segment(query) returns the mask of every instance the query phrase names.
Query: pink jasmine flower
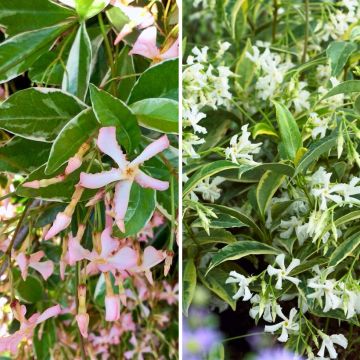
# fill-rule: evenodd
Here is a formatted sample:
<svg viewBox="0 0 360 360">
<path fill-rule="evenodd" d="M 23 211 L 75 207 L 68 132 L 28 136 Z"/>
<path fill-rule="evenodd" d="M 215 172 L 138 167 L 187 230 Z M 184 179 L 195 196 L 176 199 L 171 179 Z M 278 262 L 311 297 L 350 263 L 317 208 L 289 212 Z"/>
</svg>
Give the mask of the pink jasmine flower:
<svg viewBox="0 0 360 360">
<path fill-rule="evenodd" d="M 21 270 L 21 273 L 23 280 L 26 280 L 28 273 L 28 268 L 30 267 L 38 271 L 46 281 L 50 277 L 54 270 L 54 263 L 50 260 L 40 262 L 40 260 L 45 255 L 43 251 L 39 251 L 30 255 L 27 255 L 22 252 L 15 258 Z"/>
<path fill-rule="evenodd" d="M 111 0 L 111 4 L 116 7 L 120 8 L 123 13 L 129 18 L 129 22 L 124 26 L 116 38 L 114 44 L 115 45 L 122 41 L 126 36 L 132 32 L 134 28 L 143 29 L 150 26 L 154 24 L 154 18 L 148 8 L 144 7 L 136 7 L 127 5 L 131 2 L 124 4 L 122 0 L 121 2 L 115 0 Z"/>
<path fill-rule="evenodd" d="M 129 200 L 131 187 L 134 181 L 144 188 L 151 188 L 162 191 L 168 189 L 169 184 L 168 182 L 155 179 L 149 176 L 140 170 L 139 166 L 148 160 L 164 150 L 169 146 L 169 142 L 167 136 L 163 136 L 146 147 L 142 153 L 131 162 L 127 161 L 126 158 L 116 140 L 116 127 L 105 127 L 100 129 L 97 144 L 100 150 L 112 158 L 119 167 L 110 170 L 95 174 L 83 173 L 80 174 L 80 185 L 85 188 L 95 189 L 103 187 L 111 183 L 116 182 L 114 200 L 115 220 L 117 225 L 122 232 L 125 232 L 125 226 L 124 222 Z"/>
<path fill-rule="evenodd" d="M 106 295 L 105 300 L 105 307 L 106 311 L 105 320 L 108 321 L 115 321 L 119 320 L 120 316 L 120 299 L 119 295 L 113 294 L 111 295 Z"/>
<path fill-rule="evenodd" d="M 25 318 L 26 311 L 26 307 L 24 305 L 20 305 L 19 301 L 14 301 L 11 305 L 14 316 L 20 323 L 20 329 L 11 335 L 0 339 L 0 353 L 7 351 L 15 355 L 17 353 L 17 349 L 20 342 L 24 339 L 30 340 L 33 336 L 34 330 L 37 325 L 43 322 L 52 317 L 54 317 L 60 314 L 61 310 L 60 306 L 58 305 L 49 308 L 42 313 L 35 313 L 28 319 Z"/>
<path fill-rule="evenodd" d="M 136 356 L 138 360 L 144 360 L 143 354 L 148 353 L 152 353 L 151 347 L 147 345 L 148 337 L 147 337 L 141 342 L 138 341 L 134 335 L 133 334 L 131 340 L 130 338 L 130 343 L 133 345 L 134 349 L 129 351 L 126 351 L 124 355 L 126 359 L 134 359 Z"/>
<path fill-rule="evenodd" d="M 157 34 L 157 30 L 155 26 L 151 26 L 143 31 L 139 36 L 134 45 L 132 50 L 129 53 L 129 55 L 137 54 L 143 56 L 152 60 L 155 62 L 159 62 L 165 60 L 178 57 L 179 49 L 179 43 L 178 39 L 166 50 L 160 50 L 157 46 L 156 42 Z"/>
<path fill-rule="evenodd" d="M 163 282 L 164 288 L 164 292 L 160 293 L 159 298 L 161 300 L 165 300 L 170 305 L 177 303 L 178 301 L 179 294 L 178 293 L 179 289 L 179 285 L 177 284 L 173 287 L 169 284 L 165 282 Z"/>
<path fill-rule="evenodd" d="M 153 284 L 152 274 L 151 273 L 150 269 L 158 264 L 164 260 L 166 256 L 165 252 L 161 250 L 156 250 L 153 246 L 149 246 L 145 248 L 143 255 L 141 264 L 137 266 L 130 269 L 130 271 L 137 272 L 145 272 L 145 275 L 150 283 Z"/>
<path fill-rule="evenodd" d="M 63 212 L 58 213 L 54 222 L 51 227 L 48 231 L 45 236 L 45 240 L 48 240 L 56 235 L 66 228 L 70 225 L 72 216 L 76 206 L 80 199 L 84 190 L 81 186 L 77 185 L 75 187 L 75 191 L 69 204 Z"/>
<path fill-rule="evenodd" d="M 84 285 L 79 285 L 78 288 L 78 300 L 79 304 L 78 309 L 78 314 L 76 315 L 76 319 L 81 335 L 85 338 L 89 337 L 88 336 L 89 315 L 87 314 L 86 305 L 86 286 Z"/>
</svg>

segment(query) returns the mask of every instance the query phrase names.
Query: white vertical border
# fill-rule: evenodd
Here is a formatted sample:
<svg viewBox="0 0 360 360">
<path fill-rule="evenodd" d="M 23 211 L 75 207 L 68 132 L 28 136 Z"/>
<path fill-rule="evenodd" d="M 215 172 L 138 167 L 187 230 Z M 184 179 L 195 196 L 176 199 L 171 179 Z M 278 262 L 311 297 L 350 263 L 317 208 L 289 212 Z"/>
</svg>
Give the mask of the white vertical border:
<svg viewBox="0 0 360 360">
<path fill-rule="evenodd" d="M 183 48 L 183 41 L 182 11 L 183 13 L 182 4 L 182 0 L 177 0 L 179 11 L 179 17 L 178 21 L 179 25 L 179 70 L 178 68 L 179 76 L 179 179 L 178 214 L 178 231 L 179 259 L 179 265 L 178 267 L 179 271 L 178 275 L 179 285 L 178 319 L 179 323 L 179 350 L 178 352 L 179 360 L 183 360 L 182 351 L 182 333 L 183 329 L 182 304 L 182 285 L 183 263 L 182 240 L 183 229 L 182 228 L 182 184 L 183 186 L 182 177 L 182 154 L 183 149 L 182 144 L 182 62 L 183 56 L 182 52 Z"/>
</svg>

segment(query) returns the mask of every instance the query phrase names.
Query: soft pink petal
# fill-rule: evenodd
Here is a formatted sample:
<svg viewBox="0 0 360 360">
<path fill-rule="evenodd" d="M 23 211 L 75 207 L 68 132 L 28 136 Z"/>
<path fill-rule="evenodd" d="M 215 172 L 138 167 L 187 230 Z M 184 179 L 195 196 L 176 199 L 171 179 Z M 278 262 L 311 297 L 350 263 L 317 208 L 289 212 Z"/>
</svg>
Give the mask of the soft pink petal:
<svg viewBox="0 0 360 360">
<path fill-rule="evenodd" d="M 54 306 L 49 308 L 42 313 L 37 319 L 36 323 L 38 324 L 45 321 L 50 318 L 58 316 L 61 312 L 61 308 L 60 305 L 56 305 Z"/>
<path fill-rule="evenodd" d="M 82 161 L 79 157 L 75 156 L 73 157 L 71 157 L 68 161 L 68 163 L 65 170 L 65 174 L 68 175 L 75 171 L 82 165 Z"/>
<path fill-rule="evenodd" d="M 165 60 L 167 59 L 176 58 L 179 56 L 179 40 L 177 39 L 171 46 L 168 50 L 161 54 L 161 58 Z"/>
<path fill-rule="evenodd" d="M 120 169 L 124 169 L 127 163 L 126 158 L 121 149 L 117 141 L 116 134 L 116 127 L 102 127 L 99 132 L 97 143 L 98 148 L 104 153 L 112 158 L 116 162 Z"/>
<path fill-rule="evenodd" d="M 56 235 L 69 226 L 71 222 L 71 217 L 62 212 L 57 214 L 56 218 L 52 226 L 48 231 L 45 236 L 45 240 L 48 240 Z"/>
<path fill-rule="evenodd" d="M 138 184 L 144 188 L 150 188 L 161 191 L 167 190 L 169 187 L 169 182 L 156 179 L 148 175 L 141 171 L 138 171 L 137 175 L 135 176 L 135 180 Z"/>
<path fill-rule="evenodd" d="M 108 321 L 115 321 L 119 320 L 120 316 L 120 300 L 119 295 L 110 295 L 105 297 L 105 305 L 106 313 L 105 320 Z"/>
<path fill-rule="evenodd" d="M 120 230 L 124 233 L 125 231 L 125 224 L 124 222 L 125 216 L 128 206 L 132 182 L 131 180 L 124 180 L 117 183 L 115 187 L 114 203 L 115 219 L 116 223 Z"/>
<path fill-rule="evenodd" d="M 150 59 L 154 59 L 160 57 L 160 51 L 156 44 L 157 31 L 155 26 L 152 26 L 142 31 L 142 32 L 137 39 L 132 49 L 129 53 L 129 55 L 138 54 Z"/>
<path fill-rule="evenodd" d="M 19 344 L 25 336 L 24 332 L 20 330 L 11 335 L 6 337 L 0 338 L 0 353 L 7 351 L 8 351 L 14 355 L 17 353 L 17 349 Z"/>
<path fill-rule="evenodd" d="M 82 336 L 87 339 L 88 335 L 89 316 L 86 312 L 85 314 L 80 314 L 76 315 L 76 320 L 80 331 Z"/>
<path fill-rule="evenodd" d="M 111 264 L 116 267 L 117 270 L 126 270 L 136 266 L 138 258 L 138 256 L 135 250 L 129 247 L 124 247 L 118 251 L 115 255 L 108 260 L 110 264 Z"/>
<path fill-rule="evenodd" d="M 131 165 L 139 165 L 143 163 L 169 147 L 169 141 L 166 135 L 164 135 L 146 147 L 140 155 L 132 161 Z"/>
<path fill-rule="evenodd" d="M 77 238 L 72 237 L 71 236 L 69 240 L 69 244 L 68 257 L 69 265 L 74 265 L 75 263 L 84 259 L 89 259 L 90 257 L 90 251 L 82 247 Z"/>
<path fill-rule="evenodd" d="M 24 281 L 25 280 L 26 280 L 28 272 L 28 267 L 29 261 L 27 257 L 24 253 L 20 253 L 16 258 L 16 260 L 18 264 L 21 271 L 21 275 Z"/>
<path fill-rule="evenodd" d="M 159 250 L 156 250 L 153 246 L 149 246 L 145 248 L 143 256 L 143 260 L 142 267 L 145 269 L 149 269 L 163 261 L 165 259 L 166 255 L 163 251 Z"/>
<path fill-rule="evenodd" d="M 132 27 L 128 24 L 126 24 L 122 29 L 120 32 L 117 36 L 114 42 L 114 45 L 116 45 L 122 41 L 125 37 L 133 31 L 133 27 Z"/>
<path fill-rule="evenodd" d="M 48 260 L 49 261 L 40 262 L 36 262 L 30 263 L 30 265 L 29 266 L 33 268 L 39 272 L 46 281 L 52 274 L 54 270 L 54 265 L 52 261 Z"/>
<path fill-rule="evenodd" d="M 115 239 L 111 237 L 112 227 L 106 227 L 101 234 L 101 256 L 105 258 L 107 257 L 114 251 L 118 248 L 119 242 Z"/>
<path fill-rule="evenodd" d="M 113 182 L 118 181 L 122 178 L 121 171 L 118 169 L 112 168 L 111 170 L 98 173 L 95 174 L 85 173 L 82 172 L 80 175 L 80 180 L 79 185 L 86 188 L 93 189 L 97 189 L 105 186 Z"/>
</svg>

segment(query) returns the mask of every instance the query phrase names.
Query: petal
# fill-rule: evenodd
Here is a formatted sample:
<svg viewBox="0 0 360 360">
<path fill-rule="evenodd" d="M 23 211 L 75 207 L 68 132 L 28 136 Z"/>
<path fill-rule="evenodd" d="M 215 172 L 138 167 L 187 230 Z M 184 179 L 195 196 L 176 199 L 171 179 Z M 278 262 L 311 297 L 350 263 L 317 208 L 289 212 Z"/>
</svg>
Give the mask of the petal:
<svg viewBox="0 0 360 360">
<path fill-rule="evenodd" d="M 275 261 L 279 266 L 282 270 L 285 270 L 285 266 L 284 262 L 285 258 L 285 254 L 280 254 L 276 257 Z"/>
<path fill-rule="evenodd" d="M 157 46 L 156 43 L 157 31 L 155 26 L 152 26 L 142 31 L 142 32 L 137 39 L 132 49 L 129 53 L 130 56 L 136 54 L 141 55 L 147 58 L 152 59 L 159 57 L 160 51 Z"/>
<path fill-rule="evenodd" d="M 143 163 L 169 147 L 169 141 L 166 135 L 164 135 L 146 147 L 140 155 L 131 162 L 131 165 L 139 165 Z"/>
<path fill-rule="evenodd" d="M 27 256 L 23 253 L 20 253 L 16 258 L 16 260 L 18 264 L 21 271 L 21 275 L 24 281 L 25 280 L 26 280 L 28 272 L 28 260 Z"/>
<path fill-rule="evenodd" d="M 286 342 L 288 339 L 288 332 L 285 326 L 282 328 L 282 332 L 281 335 L 278 339 L 278 341 L 282 342 Z"/>
<path fill-rule="evenodd" d="M 142 268 L 147 269 L 149 269 L 158 264 L 164 260 L 166 256 L 163 251 L 159 250 L 157 250 L 153 247 L 151 246 L 147 246 L 144 251 L 143 258 Z"/>
<path fill-rule="evenodd" d="M 124 37 L 125 37 L 133 31 L 133 27 L 128 24 L 126 24 L 122 29 L 118 35 L 117 36 L 114 42 L 114 45 L 116 45 L 122 41 Z"/>
<path fill-rule="evenodd" d="M 139 170 L 136 176 L 135 175 L 135 180 L 138 184 L 144 188 L 150 188 L 161 191 L 167 190 L 169 187 L 169 182 L 156 179 L 150 176 Z"/>
<path fill-rule="evenodd" d="M 97 144 L 98 148 L 104 153 L 112 158 L 116 162 L 120 169 L 123 169 L 127 165 L 127 161 L 125 156 L 122 151 L 117 141 L 116 134 L 116 127 L 104 127 L 100 129 L 98 137 Z"/>
<path fill-rule="evenodd" d="M 111 237 L 112 227 L 106 227 L 101 234 L 101 256 L 105 258 L 108 257 L 111 253 L 117 249 L 119 244 L 118 240 L 115 239 Z"/>
<path fill-rule="evenodd" d="M 273 266 L 269 265 L 268 264 L 267 271 L 270 276 L 272 276 L 276 275 L 280 272 L 279 270 L 274 268 Z"/>
<path fill-rule="evenodd" d="M 273 325 L 265 325 L 264 331 L 267 332 L 273 333 L 279 329 L 282 328 L 283 324 L 281 321 L 280 323 Z"/>
<path fill-rule="evenodd" d="M 177 39 L 171 46 L 168 50 L 161 54 L 161 58 L 165 60 L 168 59 L 175 58 L 179 56 L 179 40 Z"/>
<path fill-rule="evenodd" d="M 114 203 L 115 219 L 116 223 L 120 230 L 124 233 L 125 231 L 125 226 L 124 222 L 125 216 L 128 206 L 130 194 L 132 183 L 132 181 L 128 180 L 124 180 L 117 183 L 115 188 Z"/>
<path fill-rule="evenodd" d="M 30 255 L 30 259 L 29 261 L 30 263 L 35 262 L 39 262 L 44 255 L 45 255 L 43 251 L 39 251 Z"/>
<path fill-rule="evenodd" d="M 105 320 L 108 321 L 115 321 L 119 320 L 120 316 L 120 300 L 119 295 L 111 295 L 105 297 L 105 307 L 106 311 Z"/>
<path fill-rule="evenodd" d="M 37 319 L 36 323 L 38 324 L 52 317 L 58 316 L 61 312 L 61 308 L 60 305 L 56 305 L 54 306 L 49 308 L 42 313 Z"/>
<path fill-rule="evenodd" d="M 121 171 L 118 169 L 112 168 L 111 170 L 98 173 L 95 174 L 85 173 L 82 172 L 80 175 L 80 180 L 79 185 L 83 187 L 91 189 L 95 189 L 103 187 L 113 182 L 121 180 L 122 176 Z"/>
<path fill-rule="evenodd" d="M 46 281 L 52 274 L 54 270 L 54 265 L 52 261 L 48 260 L 48 261 L 32 263 L 31 262 L 29 266 L 33 268 L 39 272 Z"/>
<path fill-rule="evenodd" d="M 115 255 L 108 260 L 109 263 L 115 266 L 117 270 L 126 270 L 136 266 L 138 258 L 137 252 L 133 249 L 129 247 L 124 247 L 118 251 Z"/>
<path fill-rule="evenodd" d="M 287 273 L 289 273 L 295 268 L 300 265 L 300 260 L 298 259 L 293 259 L 289 265 L 287 269 Z"/>
<path fill-rule="evenodd" d="M 331 335 L 330 338 L 335 344 L 339 345 L 345 349 L 347 348 L 348 344 L 348 342 L 346 338 L 343 334 L 333 334 L 335 335 Z"/>
<path fill-rule="evenodd" d="M 48 231 L 45 236 L 45 240 L 48 240 L 56 235 L 69 226 L 71 222 L 71 217 L 67 215 L 64 213 L 58 213 L 54 222 L 51 227 Z"/>
<path fill-rule="evenodd" d="M 70 236 L 68 251 L 68 259 L 69 265 L 74 265 L 75 263 L 84 259 L 90 259 L 90 255 L 91 255 L 90 251 L 82 247 L 77 238 L 71 237 Z"/>
</svg>

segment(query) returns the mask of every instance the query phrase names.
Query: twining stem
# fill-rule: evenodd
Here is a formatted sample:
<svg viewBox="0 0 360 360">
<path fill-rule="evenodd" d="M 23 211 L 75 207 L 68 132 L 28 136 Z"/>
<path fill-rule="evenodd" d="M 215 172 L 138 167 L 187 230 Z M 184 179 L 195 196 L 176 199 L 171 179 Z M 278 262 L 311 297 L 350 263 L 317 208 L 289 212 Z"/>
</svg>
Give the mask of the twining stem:
<svg viewBox="0 0 360 360">
<path fill-rule="evenodd" d="M 264 335 L 264 332 L 253 332 L 255 333 L 251 333 L 247 334 L 234 337 L 228 338 L 223 340 L 222 342 L 226 342 L 239 339 L 248 337 L 255 336 Z"/>
<path fill-rule="evenodd" d="M 173 249 L 174 240 L 175 236 L 175 201 L 174 182 L 174 178 L 172 175 L 170 180 L 171 200 L 171 211 L 172 215 L 171 222 L 171 226 L 170 239 L 168 249 L 172 251 Z"/>
<path fill-rule="evenodd" d="M 116 72 L 112 51 L 103 20 L 102 15 L 100 12 L 98 15 L 98 19 L 101 31 L 103 37 L 107 55 L 109 64 L 111 70 L 112 78 L 116 78 Z M 113 95 L 116 95 L 116 84 L 113 82 L 111 86 Z"/>
<path fill-rule="evenodd" d="M 273 12 L 272 29 L 272 42 L 275 42 L 276 38 L 277 27 L 278 15 L 278 4 L 277 0 L 273 0 Z"/>
<path fill-rule="evenodd" d="M 302 63 L 305 63 L 306 59 L 308 44 L 309 26 L 309 0 L 304 0 L 305 10 L 305 30 L 304 45 L 302 59 Z"/>
<path fill-rule="evenodd" d="M 75 270 L 75 299 L 76 307 L 77 313 L 79 308 L 78 289 L 79 285 L 80 267 L 80 263 L 79 261 L 76 265 Z M 77 326 L 80 344 L 80 346 L 81 356 L 82 360 L 86 360 L 86 354 L 84 340 L 79 328 Z"/>
</svg>

